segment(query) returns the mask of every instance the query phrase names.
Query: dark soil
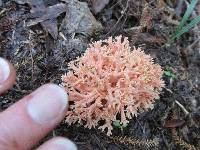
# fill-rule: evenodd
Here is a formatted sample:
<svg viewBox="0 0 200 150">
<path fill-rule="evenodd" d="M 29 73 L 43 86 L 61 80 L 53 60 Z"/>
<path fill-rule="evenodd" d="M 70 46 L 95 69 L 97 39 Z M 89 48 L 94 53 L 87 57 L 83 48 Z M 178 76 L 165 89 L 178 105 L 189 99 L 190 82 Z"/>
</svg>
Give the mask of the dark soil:
<svg viewBox="0 0 200 150">
<path fill-rule="evenodd" d="M 21 5 L 11 1 L 3 1 L 3 5 L 0 8 L 0 12 L 3 10 L 6 12 L 0 13 L 0 55 L 13 63 L 17 71 L 17 78 L 16 83 L 12 89 L 0 97 L 0 110 L 2 111 L 23 97 L 42 85 L 49 82 L 61 84 L 61 75 L 67 72 L 67 66 L 68 62 L 83 54 L 88 44 L 93 41 L 121 34 L 128 37 L 130 42 L 131 46 L 139 46 L 154 58 L 156 63 L 160 64 L 164 70 L 172 73 L 177 77 L 173 78 L 169 76 L 163 75 L 166 85 L 161 94 L 161 98 L 155 102 L 155 109 L 140 113 L 137 117 L 130 121 L 129 125 L 122 130 L 118 128 L 113 129 L 113 135 L 114 139 L 106 136 L 106 134 L 97 129 L 87 129 L 77 124 L 70 126 L 63 122 L 51 133 L 46 137 L 59 136 L 67 137 L 75 142 L 80 149 L 110 150 L 127 149 L 200 149 L 200 58 L 200 47 L 198 47 L 199 37 L 196 36 L 195 30 L 190 31 L 168 46 L 166 44 L 174 31 L 185 11 L 186 5 L 178 9 L 179 1 L 173 0 L 148 1 L 142 0 L 110 0 L 109 4 L 98 14 L 94 13 L 91 2 L 87 1 L 92 12 L 95 17 L 103 26 L 103 30 L 92 35 L 88 36 L 79 34 L 75 34 L 76 39 L 79 39 L 78 44 L 67 40 L 63 47 L 63 40 L 60 36 L 55 40 L 39 24 L 29 27 L 24 26 L 24 21 L 28 20 L 27 16 L 30 12 L 30 7 L 27 5 Z M 46 7 L 60 2 L 56 0 L 51 0 L 46 3 Z M 65 14 L 61 14 L 58 18 L 58 25 L 59 27 Z M 132 138 L 132 144 L 126 141 L 120 137 Z M 150 144 L 151 140 L 157 140 L 158 144 Z M 176 127 L 166 127 L 166 123 Z M 178 126 L 180 122 L 185 122 Z M 176 119 L 175 123 L 172 121 Z"/>
</svg>

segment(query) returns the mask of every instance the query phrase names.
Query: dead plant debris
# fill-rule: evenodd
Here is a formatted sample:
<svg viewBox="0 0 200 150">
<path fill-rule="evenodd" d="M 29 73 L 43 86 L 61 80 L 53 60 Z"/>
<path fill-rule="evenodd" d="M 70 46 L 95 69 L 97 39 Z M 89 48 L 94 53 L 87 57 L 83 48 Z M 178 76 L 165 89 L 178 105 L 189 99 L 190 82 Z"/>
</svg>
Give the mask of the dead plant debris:
<svg viewBox="0 0 200 150">
<path fill-rule="evenodd" d="M 47 137 L 58 136 L 65 136 L 75 142 L 80 150 L 87 149 L 106 149 L 110 150 L 114 149 L 118 150 L 127 149 L 160 149 L 164 150 L 171 149 L 199 149 L 200 141 L 200 71 L 200 59 L 199 46 L 200 40 L 199 24 L 176 40 L 170 45 L 166 45 L 166 43 L 179 25 L 191 0 L 161 0 L 157 1 L 141 0 L 35 0 L 0 0 L 0 56 L 8 59 L 15 65 L 17 72 L 17 76 L 16 85 L 9 91 L 5 94 L 0 96 L 0 111 L 4 110 L 18 100 L 43 84 L 51 82 L 59 84 L 61 75 L 69 72 L 67 66 L 70 61 L 75 59 L 83 54 L 90 43 L 94 41 L 103 40 L 110 36 L 122 35 L 128 37 L 130 42 L 130 46 L 135 46 L 145 50 L 145 53 L 151 55 L 156 63 L 160 64 L 165 71 L 172 70 L 176 75 L 176 80 L 166 76 L 162 76 L 167 88 L 160 95 L 160 100 L 156 102 L 153 110 L 146 112 L 142 111 L 136 118 L 131 119 L 129 125 L 122 129 L 118 128 L 113 128 L 113 139 L 111 139 L 96 129 L 89 130 L 78 124 L 72 126 L 68 126 L 63 122 Z M 189 19 L 195 18 L 200 15 L 200 3 L 198 2 Z M 175 116 L 172 111 L 176 112 Z"/>
</svg>

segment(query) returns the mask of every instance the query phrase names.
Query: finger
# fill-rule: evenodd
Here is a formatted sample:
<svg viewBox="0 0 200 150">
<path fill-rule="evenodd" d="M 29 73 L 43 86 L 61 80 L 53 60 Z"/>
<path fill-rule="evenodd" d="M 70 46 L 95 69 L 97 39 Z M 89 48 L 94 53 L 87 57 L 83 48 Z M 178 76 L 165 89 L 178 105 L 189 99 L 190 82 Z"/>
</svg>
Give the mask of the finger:
<svg viewBox="0 0 200 150">
<path fill-rule="evenodd" d="M 12 64 L 11 64 L 6 60 L 2 58 L 0 58 L 0 94 L 1 94 L 10 88 L 12 88 L 10 87 L 14 84 L 16 76 L 16 72 Z"/>
<path fill-rule="evenodd" d="M 52 84 L 48 84 L 41 87 L 12 106 L 0 114 L 0 149 L 2 150 L 6 149 L 13 150 L 25 150 L 29 149 L 34 145 L 41 139 L 59 123 L 63 118 L 66 112 L 66 108 L 68 104 L 67 94 L 62 88 L 56 85 Z"/>
<path fill-rule="evenodd" d="M 77 148 L 75 144 L 69 140 L 61 137 L 58 137 L 54 138 L 46 142 L 37 149 L 38 150 L 77 150 Z"/>
</svg>

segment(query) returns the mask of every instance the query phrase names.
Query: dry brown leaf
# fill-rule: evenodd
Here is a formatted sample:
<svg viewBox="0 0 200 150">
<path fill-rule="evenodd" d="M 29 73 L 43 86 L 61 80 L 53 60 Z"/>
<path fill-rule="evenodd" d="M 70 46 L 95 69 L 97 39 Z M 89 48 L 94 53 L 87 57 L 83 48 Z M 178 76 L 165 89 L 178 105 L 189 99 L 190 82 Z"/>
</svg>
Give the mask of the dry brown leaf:
<svg viewBox="0 0 200 150">
<path fill-rule="evenodd" d="M 66 11 L 67 7 L 66 5 L 61 3 L 62 4 L 58 4 L 51 6 L 47 7 L 47 8 L 39 6 L 35 8 L 34 8 L 30 11 L 32 11 L 32 13 L 38 14 L 38 12 L 40 12 L 36 19 L 32 20 L 27 23 L 28 26 L 32 26 L 44 21 L 49 20 L 53 20 L 57 17 L 62 13 Z"/>
<path fill-rule="evenodd" d="M 165 125 L 164 126 L 168 128 L 174 128 L 182 126 L 185 122 L 184 120 L 178 119 L 174 119 L 166 121 Z"/>
<path fill-rule="evenodd" d="M 25 1 L 20 0 L 16 0 L 14 1 L 20 4 L 26 4 L 26 3 L 30 5 L 31 9 L 31 14 L 30 16 L 36 19 L 33 19 L 28 22 L 27 21 L 27 26 L 31 26 L 35 25 L 39 23 L 41 24 L 44 30 L 51 34 L 51 36 L 55 39 L 57 39 L 58 33 L 57 20 L 56 18 L 62 13 L 66 11 L 67 7 L 65 4 L 61 3 L 51 6 L 47 7 L 46 8 L 42 0 L 23 0 Z"/>
</svg>

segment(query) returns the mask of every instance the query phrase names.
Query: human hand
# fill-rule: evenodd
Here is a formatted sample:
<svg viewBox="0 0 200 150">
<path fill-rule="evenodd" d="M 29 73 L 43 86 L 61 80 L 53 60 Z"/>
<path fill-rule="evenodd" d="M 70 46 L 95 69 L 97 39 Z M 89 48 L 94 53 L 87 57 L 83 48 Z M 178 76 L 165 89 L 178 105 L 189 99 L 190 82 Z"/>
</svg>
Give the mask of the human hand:
<svg viewBox="0 0 200 150">
<path fill-rule="evenodd" d="M 68 98 L 66 92 L 60 87 L 56 85 L 52 84 L 46 84 L 34 91 L 34 92 L 23 98 L 4 111 L 0 113 L 0 150 L 27 150 L 32 148 L 36 144 L 62 120 L 65 114 L 68 104 Z M 0 94 L 1 94 L 10 88 L 14 84 L 16 75 L 14 67 L 8 62 L 4 59 L 0 58 Z M 39 147 L 37 150 L 75 150 L 77 149 L 74 143 L 67 139 L 61 137 L 57 137 L 48 141 Z"/>
</svg>

